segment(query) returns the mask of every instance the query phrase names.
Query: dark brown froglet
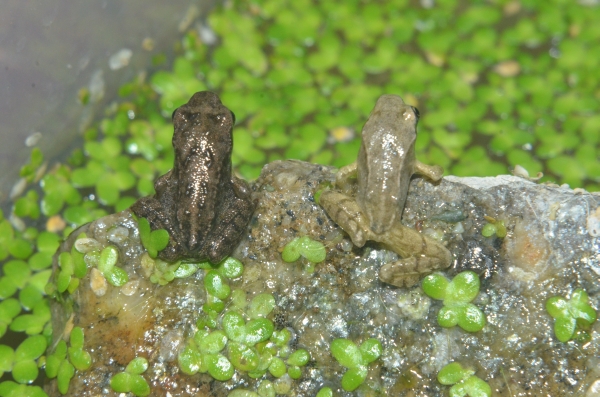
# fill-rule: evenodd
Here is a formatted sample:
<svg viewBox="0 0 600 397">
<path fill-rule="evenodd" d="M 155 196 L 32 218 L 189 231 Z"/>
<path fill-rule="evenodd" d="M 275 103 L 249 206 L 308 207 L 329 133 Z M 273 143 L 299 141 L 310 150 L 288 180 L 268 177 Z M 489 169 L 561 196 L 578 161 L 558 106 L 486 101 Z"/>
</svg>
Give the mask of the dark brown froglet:
<svg viewBox="0 0 600 397">
<path fill-rule="evenodd" d="M 158 258 L 172 262 L 182 259 L 199 261 L 207 259 L 216 264 L 229 255 L 238 244 L 255 208 L 248 184 L 232 174 L 231 156 L 232 148 L 232 129 L 235 121 L 234 114 L 223 105 L 216 94 L 204 91 L 194 94 L 187 104 L 180 107 L 173 112 L 174 133 L 172 141 L 175 152 L 174 167 L 155 181 L 155 195 L 141 198 L 130 208 L 137 216 L 147 218 L 153 230 L 166 229 L 170 236 L 168 247 L 158 253 Z"/>
</svg>

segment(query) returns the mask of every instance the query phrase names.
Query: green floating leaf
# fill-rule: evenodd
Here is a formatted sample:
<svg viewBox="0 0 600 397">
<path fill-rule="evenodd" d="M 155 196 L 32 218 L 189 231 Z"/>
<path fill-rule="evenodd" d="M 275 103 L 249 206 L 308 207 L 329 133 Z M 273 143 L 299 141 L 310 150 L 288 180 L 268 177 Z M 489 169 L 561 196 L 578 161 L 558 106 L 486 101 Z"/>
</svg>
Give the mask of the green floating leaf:
<svg viewBox="0 0 600 397">
<path fill-rule="evenodd" d="M 476 376 L 470 376 L 465 382 L 465 389 L 468 395 L 472 397 L 489 397 L 492 395 L 491 391 L 491 387 L 484 381 Z"/>
<path fill-rule="evenodd" d="M 125 370 L 127 372 L 138 375 L 143 373 L 144 372 L 148 369 L 148 361 L 146 358 L 142 357 L 136 357 L 128 364 Z"/>
<path fill-rule="evenodd" d="M 282 252 L 282 259 L 286 262 L 292 262 L 297 261 L 301 255 L 310 261 L 310 262 L 317 263 L 324 261 L 326 256 L 326 250 L 324 245 L 320 242 L 312 240 L 307 236 L 303 236 L 294 239 L 287 244 Z"/>
<path fill-rule="evenodd" d="M 441 275 L 437 274 L 430 274 L 425 277 L 422 282 L 422 288 L 425 293 L 433 299 L 442 300 L 445 298 L 447 288 L 450 282 L 447 278 Z"/>
<path fill-rule="evenodd" d="M 190 276 L 196 273 L 198 269 L 197 265 L 192 263 L 181 263 L 177 269 L 174 273 L 174 277 L 177 278 L 185 278 Z"/>
<path fill-rule="evenodd" d="M 69 348 L 69 360 L 77 370 L 82 371 L 89 369 L 92 363 L 91 355 L 86 351 L 78 349 Z"/>
<path fill-rule="evenodd" d="M 366 366 L 361 365 L 356 367 L 350 368 L 345 372 L 342 378 L 341 384 L 343 389 L 347 391 L 353 391 L 359 387 L 363 383 L 367 376 L 368 371 Z"/>
<path fill-rule="evenodd" d="M 284 248 L 282 252 L 282 259 L 286 262 L 294 262 L 300 258 L 300 253 L 301 247 L 300 242 L 300 238 L 295 238 L 287 244 Z"/>
<path fill-rule="evenodd" d="M 205 358 L 209 374 L 216 380 L 221 381 L 226 381 L 232 378 L 235 371 L 235 369 L 231 362 L 224 356 L 220 354 L 209 354 L 205 356 Z"/>
<path fill-rule="evenodd" d="M 326 250 L 324 245 L 320 242 L 310 239 L 306 236 L 301 238 L 301 247 L 300 251 L 301 255 L 308 259 L 310 261 L 314 263 L 319 263 L 325 260 L 326 256 Z"/>
<path fill-rule="evenodd" d="M 138 220 L 138 228 L 140 235 L 140 239 L 144 247 L 147 251 L 151 258 L 156 258 L 159 251 L 163 250 L 168 244 L 169 240 L 169 236 L 168 232 L 164 229 L 159 229 L 152 231 L 149 223 L 147 219 L 140 217 Z"/>
<path fill-rule="evenodd" d="M 246 345 L 241 343 L 237 343 L 233 342 L 228 344 L 228 356 L 229 360 L 234 367 L 239 370 L 247 372 L 255 370 L 258 366 L 260 361 L 259 356 L 255 348 Z"/>
<path fill-rule="evenodd" d="M 275 298 L 270 294 L 257 294 L 252 300 L 248 309 L 248 316 L 253 319 L 256 318 L 265 317 L 272 312 L 275 306 Z"/>
<path fill-rule="evenodd" d="M 298 366 L 302 366 L 306 365 L 309 361 L 310 359 L 310 355 L 307 350 L 303 349 L 298 349 L 300 350 L 297 350 L 288 357 L 287 362 L 288 364 Z"/>
<path fill-rule="evenodd" d="M 280 331 L 275 331 L 272 336 L 271 341 L 277 345 L 277 346 L 282 347 L 286 345 L 291 339 L 292 335 L 290 331 L 285 328 Z"/>
<path fill-rule="evenodd" d="M 73 365 L 64 359 L 60 364 L 58 371 L 57 378 L 57 384 L 60 394 L 67 394 L 68 392 L 70 381 L 74 375 L 75 369 Z"/>
<path fill-rule="evenodd" d="M 363 359 L 362 354 L 360 350 L 355 343 L 350 340 L 346 339 L 335 339 L 331 344 L 330 349 L 333 356 L 340 364 L 348 368 L 354 368 L 363 365 Z"/>
<path fill-rule="evenodd" d="M 234 311 L 229 311 L 225 313 L 222 319 L 222 326 L 225 333 L 229 339 L 238 342 L 244 342 L 246 335 L 245 321 L 241 314 Z"/>
<path fill-rule="evenodd" d="M 219 352 L 224 349 L 228 341 L 227 337 L 223 331 L 218 330 L 209 333 L 204 331 L 198 331 L 202 336 L 198 342 L 198 348 L 202 353 L 215 354 Z"/>
<path fill-rule="evenodd" d="M 475 373 L 475 370 L 467 369 L 463 368 L 461 364 L 457 362 L 452 362 L 443 367 L 440 371 L 437 376 L 438 381 L 443 385 L 452 385 L 465 380 Z"/>
<path fill-rule="evenodd" d="M 238 260 L 232 257 L 228 257 L 223 261 L 219 265 L 218 270 L 222 276 L 232 279 L 236 278 L 242 275 L 243 271 L 243 264 Z"/>
<path fill-rule="evenodd" d="M 106 276 L 110 273 L 117 262 L 118 258 L 118 253 L 117 249 L 113 246 L 109 245 L 101 251 L 98 265 L 98 270 Z"/>
<path fill-rule="evenodd" d="M 150 235 L 150 243 L 155 250 L 159 251 L 163 250 L 168 244 L 169 240 L 169 233 L 164 229 L 160 229 L 153 231 Z"/>
<path fill-rule="evenodd" d="M 269 320 L 264 318 L 257 318 L 249 321 L 246 325 L 246 332 L 245 343 L 251 346 L 269 339 L 273 333 L 274 327 L 273 323 Z"/>
<path fill-rule="evenodd" d="M 105 275 L 107 282 L 116 287 L 120 287 L 129 281 L 127 272 L 122 269 L 118 267 L 114 267 Z"/>
<path fill-rule="evenodd" d="M 480 283 L 479 276 L 475 273 L 471 271 L 463 271 L 453 278 L 453 279 L 449 284 L 446 291 L 446 296 L 444 299 L 444 305 L 451 305 L 455 303 L 467 303 L 473 300 L 479 294 Z"/>
<path fill-rule="evenodd" d="M 179 353 L 178 358 L 178 363 L 180 368 L 184 373 L 189 375 L 193 375 L 200 371 L 202 360 L 202 356 L 200 352 L 196 349 L 188 345 Z"/>
<path fill-rule="evenodd" d="M 294 365 L 290 365 L 287 372 L 291 379 L 299 379 L 302 375 L 302 371 L 300 367 Z"/>
<path fill-rule="evenodd" d="M 45 367 L 47 377 L 51 379 L 57 376 L 61 364 L 64 360 L 66 356 L 67 352 L 67 345 L 64 340 L 60 340 L 55 350 L 51 355 L 47 356 L 46 365 L 46 369 Z"/>
<path fill-rule="evenodd" d="M 570 316 L 565 317 L 557 318 L 555 322 L 554 328 L 555 334 L 559 341 L 564 342 L 562 343 L 569 341 L 573 336 L 575 332 L 576 326 L 576 319 Z"/>
<path fill-rule="evenodd" d="M 383 348 L 380 341 L 374 338 L 371 338 L 364 341 L 359 348 L 361 352 L 364 362 L 368 364 L 380 357 L 383 352 Z"/>
<path fill-rule="evenodd" d="M 482 229 L 482 235 L 485 237 L 490 237 L 497 233 L 497 228 L 495 224 L 490 223 L 486 223 Z"/>
<path fill-rule="evenodd" d="M 588 301 L 588 294 L 582 289 L 576 289 L 573 293 L 569 302 L 569 311 L 572 316 L 579 320 L 583 320 L 589 325 L 595 322 L 597 318 L 597 314 L 589 304 Z"/>
<path fill-rule="evenodd" d="M 36 359 L 42 355 L 46 349 L 47 345 L 45 336 L 41 335 L 36 335 L 27 338 L 19 345 L 15 352 L 15 361 L 28 360 L 32 360 Z"/>
<path fill-rule="evenodd" d="M 332 389 L 328 387 L 323 387 L 325 388 L 322 388 L 317 392 L 316 397 L 333 397 L 333 393 Z"/>
<path fill-rule="evenodd" d="M 546 308 L 548 312 L 552 317 L 557 318 L 568 316 L 570 315 L 568 301 L 564 298 L 559 296 L 555 296 L 548 299 L 546 303 Z"/>
<path fill-rule="evenodd" d="M 210 270 L 205 276 L 204 280 L 204 284 L 206 289 L 208 293 L 222 300 L 230 296 L 231 290 L 228 284 L 224 278 L 215 270 Z"/>
<path fill-rule="evenodd" d="M 110 385 L 113 390 L 118 393 L 128 393 L 131 389 L 131 374 L 124 372 L 120 372 L 115 375 L 111 378 Z"/>
<path fill-rule="evenodd" d="M 140 375 L 132 375 L 130 383 L 130 389 L 133 394 L 138 397 L 144 397 L 150 395 L 151 390 L 150 387 L 144 378 Z"/>
<path fill-rule="evenodd" d="M 458 323 L 458 313 L 455 307 L 450 308 L 446 306 L 443 306 L 438 313 L 437 320 L 439 325 L 446 328 L 450 328 L 456 326 Z"/>
<path fill-rule="evenodd" d="M 38 368 L 37 363 L 33 360 L 24 360 L 15 362 L 12 369 L 12 375 L 15 380 L 20 383 L 24 384 L 33 382 L 38 376 Z"/>
<path fill-rule="evenodd" d="M 285 362 L 281 359 L 277 357 L 274 357 L 271 362 L 268 369 L 269 373 L 276 378 L 280 378 L 282 376 L 286 374 L 286 366 Z"/>
<path fill-rule="evenodd" d="M 457 314 L 458 325 L 463 329 L 468 332 L 476 332 L 481 330 L 485 325 L 486 321 L 484 313 L 478 307 L 470 303 L 465 305 L 458 309 L 458 316 Z"/>
<path fill-rule="evenodd" d="M 546 308 L 549 314 L 555 318 L 554 330 L 557 338 L 563 343 L 571 340 L 574 336 L 579 326 L 584 330 L 597 320 L 597 315 L 594 309 L 589 305 L 587 293 L 582 289 L 576 289 L 569 300 L 559 296 L 549 298 L 546 303 Z M 582 340 L 588 339 L 584 337 Z"/>
</svg>

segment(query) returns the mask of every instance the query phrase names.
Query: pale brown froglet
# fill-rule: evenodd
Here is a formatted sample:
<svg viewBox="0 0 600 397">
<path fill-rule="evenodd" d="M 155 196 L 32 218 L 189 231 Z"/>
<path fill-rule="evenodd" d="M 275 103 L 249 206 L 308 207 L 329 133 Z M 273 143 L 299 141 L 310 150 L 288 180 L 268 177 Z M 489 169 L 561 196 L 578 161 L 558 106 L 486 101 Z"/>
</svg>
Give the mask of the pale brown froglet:
<svg viewBox="0 0 600 397">
<path fill-rule="evenodd" d="M 319 198 L 319 202 L 329 215 L 350 237 L 356 246 L 362 247 L 367 240 L 378 242 L 400 255 L 402 259 L 382 266 L 379 273 L 380 280 L 396 286 L 413 286 L 421 275 L 449 266 L 452 259 L 450 252 L 439 242 L 401 224 L 400 220 L 403 212 L 411 176 L 416 173 L 423 175 L 434 181 L 440 180 L 444 170 L 438 166 L 428 166 L 415 159 L 414 146 L 416 139 L 416 128 L 419 116 L 418 110 L 404 103 L 400 97 L 395 95 L 384 95 L 379 98 L 362 131 L 362 139 L 357 161 L 340 169 L 336 176 L 336 189 L 324 191 Z"/>
<path fill-rule="evenodd" d="M 155 195 L 142 198 L 130 208 L 137 216 L 147 218 L 152 229 L 166 229 L 170 237 L 168 246 L 157 254 L 159 258 L 171 262 L 182 259 L 199 261 L 207 259 L 216 264 L 230 254 L 239 242 L 256 206 L 251 199 L 249 185 L 232 174 L 231 156 L 232 148 L 232 130 L 235 120 L 233 113 L 222 104 L 218 96 L 211 92 L 198 92 L 186 103 L 173 112 L 174 133 L 172 141 L 175 152 L 174 167 L 155 181 Z"/>
</svg>

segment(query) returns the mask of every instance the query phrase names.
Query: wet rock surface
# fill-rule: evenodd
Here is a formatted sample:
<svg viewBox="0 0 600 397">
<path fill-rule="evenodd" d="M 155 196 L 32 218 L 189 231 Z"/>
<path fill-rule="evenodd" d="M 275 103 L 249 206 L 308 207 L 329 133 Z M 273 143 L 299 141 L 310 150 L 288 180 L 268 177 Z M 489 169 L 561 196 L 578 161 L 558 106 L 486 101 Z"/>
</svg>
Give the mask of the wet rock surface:
<svg viewBox="0 0 600 397">
<path fill-rule="evenodd" d="M 452 360 L 476 370 L 476 375 L 489 383 L 494 395 L 521 396 L 593 396 L 592 385 L 600 379 L 600 322 L 592 324 L 589 342 L 559 342 L 554 335 L 553 320 L 545 309 L 546 299 L 558 295 L 569 297 L 577 287 L 587 290 L 592 308 L 600 306 L 600 196 L 562 187 L 539 185 L 518 177 L 472 178 L 445 177 L 437 186 L 417 177 L 412 180 L 402 221 L 407 226 L 441 239 L 455 258 L 451 267 L 440 272 L 450 278 L 468 268 L 481 276 L 481 290 L 474 302 L 486 315 L 487 323 L 481 332 L 469 333 L 457 327 L 444 329 L 437 324 L 437 313 L 443 304 L 426 296 L 419 285 L 409 289 L 397 288 L 378 281 L 378 269 L 397 256 L 370 241 L 361 249 L 354 247 L 346 235 L 328 217 L 315 201 L 316 192 L 329 186 L 334 180 L 333 168 L 294 161 L 268 163 L 252 188 L 257 207 L 243 240 L 233 253 L 245 266 L 243 276 L 230 281 L 231 288 L 242 288 L 249 298 L 262 292 L 274 295 L 276 307 L 269 317 L 279 329 L 286 327 L 292 331 L 294 348 L 306 348 L 312 357 L 299 380 L 293 380 L 289 396 L 314 396 L 322 386 L 330 386 L 336 395 L 446 396 L 449 388 L 436 382 L 437 372 Z M 147 357 L 150 368 L 143 374 L 155 396 L 225 396 L 236 387 L 256 391 L 257 381 L 238 370 L 231 380 L 219 383 L 206 374 L 186 375 L 178 368 L 177 355 L 194 332 L 205 300 L 204 271 L 160 285 L 151 282 L 136 224 L 128 210 L 85 225 L 61 246 L 68 252 L 80 231 L 101 244 L 116 246 L 120 255 L 117 265 L 126 271 L 130 280 L 120 288 L 109 284 L 98 288 L 95 272 L 90 270 L 65 304 L 53 302 L 54 342 L 66 337 L 74 325 L 84 329 L 86 350 L 91 353 L 93 364 L 86 372 L 77 372 L 71 382 L 68 396 L 119 395 L 110 388 L 110 377 L 123 370 L 133 357 Z M 376 337 L 383 345 L 383 356 L 369 365 L 368 378 L 356 392 L 344 392 L 339 383 L 346 369 L 333 359 L 328 345 L 336 338 L 348 338 L 357 343 Z M 281 259 L 281 251 L 290 240 L 305 235 L 326 245 L 327 257 L 311 274 L 304 259 L 288 264 Z M 491 218 L 505 222 L 507 237 L 483 237 L 481 231 Z M 45 386 L 49 395 L 59 395 L 54 379 Z"/>
</svg>

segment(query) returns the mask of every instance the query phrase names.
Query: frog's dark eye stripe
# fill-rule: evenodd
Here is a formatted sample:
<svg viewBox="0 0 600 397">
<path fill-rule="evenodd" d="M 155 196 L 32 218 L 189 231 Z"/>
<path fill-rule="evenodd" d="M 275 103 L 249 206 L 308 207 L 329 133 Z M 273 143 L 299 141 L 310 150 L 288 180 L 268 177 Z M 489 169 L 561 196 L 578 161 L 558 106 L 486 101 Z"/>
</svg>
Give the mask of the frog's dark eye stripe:
<svg viewBox="0 0 600 397">
<path fill-rule="evenodd" d="M 411 107 L 415 114 L 416 118 L 416 123 L 414 124 L 417 124 L 420 118 L 420 114 L 418 109 L 416 107 L 412 107 L 411 105 Z"/>
</svg>

